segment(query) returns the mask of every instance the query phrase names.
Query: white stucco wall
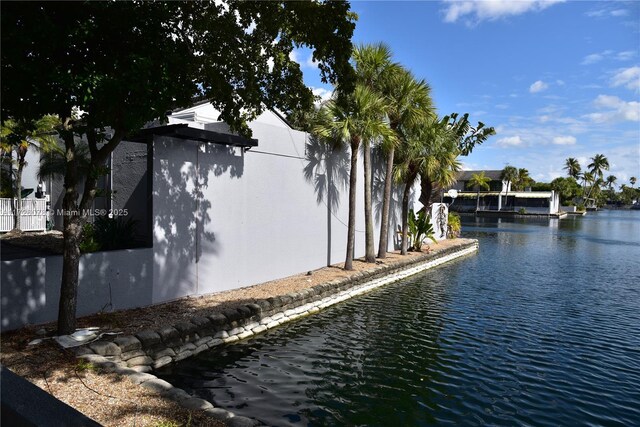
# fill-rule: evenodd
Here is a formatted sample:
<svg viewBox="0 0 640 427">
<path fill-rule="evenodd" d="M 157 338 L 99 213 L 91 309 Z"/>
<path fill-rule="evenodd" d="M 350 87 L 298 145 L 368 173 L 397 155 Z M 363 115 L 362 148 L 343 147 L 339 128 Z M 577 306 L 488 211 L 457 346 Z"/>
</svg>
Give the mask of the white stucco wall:
<svg viewBox="0 0 640 427">
<path fill-rule="evenodd" d="M 187 295 L 212 293 L 267 281 L 345 261 L 348 212 L 348 182 L 334 178 L 337 206 L 328 213 L 326 190 L 317 190 L 316 185 L 326 177 L 325 165 L 321 164 L 312 171 L 310 179 L 306 179 L 304 171 L 316 151 L 306 145 L 311 142 L 307 134 L 293 130 L 271 118 L 250 123 L 254 138 L 259 139 L 259 146 L 245 152 L 238 148 L 160 137 L 154 141 L 153 219 L 154 225 L 154 302 L 166 301 Z M 358 167 L 356 257 L 364 256 L 363 166 L 361 157 Z M 347 178 L 349 154 L 347 149 L 333 159 L 339 166 L 335 175 Z M 374 191 L 375 240 L 377 249 L 379 218 L 375 208 L 381 204 L 381 194 Z M 391 225 L 389 249 L 393 250 L 393 230 L 399 216 Z"/>
<path fill-rule="evenodd" d="M 152 301 L 152 289 L 153 253 L 151 248 L 92 253 L 83 255 L 80 262 L 77 315 L 81 316 L 104 311 L 110 311 L 150 305 Z M 0 280 L 2 284 L 1 313 L 1 327 L 3 331 L 17 328 L 27 324 L 35 324 L 54 321 L 57 317 L 62 271 L 62 256 L 37 257 L 4 261 L 0 262 Z"/>
</svg>

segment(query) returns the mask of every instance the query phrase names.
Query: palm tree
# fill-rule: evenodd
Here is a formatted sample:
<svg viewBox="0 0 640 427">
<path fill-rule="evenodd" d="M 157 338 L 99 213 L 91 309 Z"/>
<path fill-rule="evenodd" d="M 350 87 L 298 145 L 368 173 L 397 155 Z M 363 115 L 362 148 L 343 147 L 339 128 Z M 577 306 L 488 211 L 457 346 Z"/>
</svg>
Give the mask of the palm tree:
<svg viewBox="0 0 640 427">
<path fill-rule="evenodd" d="M 495 129 L 492 127 L 486 127 L 485 123 L 479 122 L 476 126 L 472 126 L 469 120 L 469 114 L 466 113 L 461 116 L 457 113 L 453 113 L 447 116 L 442 119 L 447 122 L 448 129 L 452 132 L 457 144 L 457 150 L 459 155 L 466 156 L 470 154 L 475 146 L 479 145 L 486 141 L 490 136 L 495 135 Z M 422 172 L 420 178 L 421 186 L 421 192 L 419 200 L 427 210 L 431 207 L 432 195 L 437 187 L 444 188 L 431 179 L 433 178 Z"/>
<path fill-rule="evenodd" d="M 385 45 L 380 43 L 373 45 L 360 45 L 355 48 L 352 55 L 355 64 L 356 78 L 360 84 L 379 95 L 383 95 L 383 88 L 388 85 L 388 81 L 392 74 L 400 67 L 391 61 L 391 50 Z M 362 140 L 364 155 L 364 193 L 365 201 L 364 205 L 365 211 L 365 262 L 375 262 L 375 256 L 372 211 L 372 181 L 371 158 L 371 144 L 373 139 L 377 139 L 380 135 L 372 135 Z M 388 112 L 384 110 L 381 114 L 380 118 Z"/>
<path fill-rule="evenodd" d="M 530 186 L 533 181 L 533 180 L 530 176 L 528 170 L 524 168 L 519 168 L 517 178 L 514 184 L 516 190 L 520 190 L 521 191 L 525 189 L 526 187 Z"/>
<path fill-rule="evenodd" d="M 423 173 L 431 177 L 436 182 L 442 185 L 449 185 L 454 182 L 456 173 L 460 168 L 460 164 L 457 159 L 459 153 L 454 133 L 450 129 L 447 124 L 447 118 L 440 121 L 434 118 L 428 118 L 423 124 L 412 128 L 408 128 L 403 130 L 406 143 L 401 146 L 395 171 L 396 179 L 404 185 L 402 204 L 402 225 L 401 254 L 406 255 L 408 247 L 408 217 L 409 209 L 408 205 L 410 193 L 417 177 Z"/>
<path fill-rule="evenodd" d="M 564 169 L 566 169 L 569 177 L 572 177 L 577 180 L 580 176 L 581 168 L 580 164 L 577 159 L 573 158 L 569 158 L 565 160 L 565 165 Z"/>
<path fill-rule="evenodd" d="M 631 185 L 632 189 L 637 181 L 637 178 L 632 176 L 629 181 L 630 181 Z"/>
<path fill-rule="evenodd" d="M 7 154 L 12 157 L 11 153 L 15 150 L 16 156 L 15 160 L 12 159 L 12 165 L 16 166 L 13 196 L 16 201 L 14 208 L 14 230 L 21 230 L 22 192 L 22 176 L 24 167 L 27 165 L 26 156 L 29 148 L 33 148 L 44 153 L 56 144 L 55 129 L 60 123 L 58 116 L 52 115 L 46 115 L 38 120 L 30 123 L 8 119 L 2 123 L 0 134 L 0 151 L 3 157 Z"/>
<path fill-rule="evenodd" d="M 505 191 L 505 208 L 508 202 L 508 193 L 510 184 L 518 179 L 518 171 L 515 167 L 511 166 L 506 166 L 501 173 L 500 179 L 504 182 L 506 182 Z"/>
<path fill-rule="evenodd" d="M 469 181 L 469 185 L 476 188 L 477 192 L 477 198 L 476 213 L 479 209 L 479 195 L 481 189 L 490 190 L 489 182 L 491 181 L 491 178 L 486 176 L 484 171 L 482 171 L 478 174 L 472 174 L 471 178 Z"/>
<path fill-rule="evenodd" d="M 417 81 L 410 72 L 402 68 L 396 68 L 391 74 L 383 91 L 389 102 L 389 109 L 387 113 L 391 129 L 395 131 L 397 137 L 394 143 L 385 144 L 384 149 L 386 153 L 386 165 L 378 253 L 378 258 L 385 258 L 388 246 L 389 215 L 395 153 L 397 145 L 406 143 L 402 129 L 416 125 L 430 116 L 434 116 L 432 101 L 430 95 L 430 88 L 424 80 Z"/>
<path fill-rule="evenodd" d="M 331 100 L 324 105 L 319 112 L 320 117 L 313 130 L 319 137 L 350 145 L 351 155 L 349 174 L 349 211 L 347 245 L 344 270 L 353 270 L 353 263 L 355 240 L 356 193 L 357 177 L 357 164 L 358 154 L 362 141 L 369 140 L 379 137 L 393 137 L 393 133 L 386 122 L 382 118 L 387 107 L 384 98 L 361 84 L 356 84 L 354 92 L 345 96 L 349 99 L 344 104 Z"/>
<path fill-rule="evenodd" d="M 606 184 L 608 185 L 609 189 L 609 190 L 613 190 L 613 188 L 617 179 L 615 176 L 611 175 L 609 175 L 606 179 Z"/>
<path fill-rule="evenodd" d="M 607 158 L 602 154 L 597 154 L 591 159 L 592 163 L 589 164 L 588 167 L 593 175 L 598 178 L 603 179 L 603 171 L 609 169 L 609 163 Z"/>
</svg>

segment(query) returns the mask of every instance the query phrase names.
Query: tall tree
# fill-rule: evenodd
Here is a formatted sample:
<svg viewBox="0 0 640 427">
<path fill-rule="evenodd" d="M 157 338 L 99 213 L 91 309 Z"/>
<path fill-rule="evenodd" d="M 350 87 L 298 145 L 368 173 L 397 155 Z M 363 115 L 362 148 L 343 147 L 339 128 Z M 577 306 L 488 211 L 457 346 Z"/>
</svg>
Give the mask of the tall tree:
<svg viewBox="0 0 640 427">
<path fill-rule="evenodd" d="M 596 178 L 603 179 L 603 173 L 605 170 L 609 170 L 609 163 L 607 158 L 602 154 L 597 154 L 591 159 L 592 161 L 588 166 L 589 170 Z"/>
<path fill-rule="evenodd" d="M 579 162 L 577 159 L 573 158 L 567 158 L 565 162 L 565 165 L 563 169 L 567 170 L 568 176 L 573 178 L 577 180 L 580 176 L 581 171 L 581 167 Z"/>
<path fill-rule="evenodd" d="M 16 158 L 12 161 L 15 165 L 15 178 L 13 181 L 13 191 L 12 200 L 15 199 L 14 214 L 14 230 L 21 230 L 22 194 L 22 177 L 24 168 L 27 164 L 26 159 L 26 155 L 30 148 L 33 151 L 47 151 L 49 146 L 54 145 L 57 141 L 55 134 L 55 129 L 59 124 L 59 117 L 52 115 L 45 115 L 39 119 L 28 122 L 10 119 L 6 120 L 2 123 L 2 127 L 0 135 L 0 150 L 10 154 L 14 150 Z"/>
<path fill-rule="evenodd" d="M 479 145 L 486 141 L 490 136 L 495 135 L 495 129 L 492 127 L 488 127 L 482 122 L 478 122 L 477 126 L 472 126 L 469 120 L 469 114 L 466 113 L 461 116 L 456 112 L 444 118 L 457 143 L 457 150 L 460 156 L 466 156 L 470 154 L 475 146 Z M 428 175 L 423 171 L 420 176 L 421 188 L 421 192 L 419 200 L 428 211 L 432 198 L 436 186 L 432 177 Z"/>
<path fill-rule="evenodd" d="M 347 92 L 354 86 L 354 73 L 349 62 L 354 19 L 347 2 L 253 2 L 229 1 L 225 2 L 86 2 L 69 4 L 56 2 L 26 2 L 2 3 L 1 19 L 3 43 L 1 54 L 2 88 L 2 119 L 12 118 L 29 122 L 46 114 L 57 114 L 63 123 L 58 130 L 65 145 L 64 211 L 82 213 L 88 211 L 96 195 L 96 185 L 107 158 L 125 136 L 174 108 L 189 105 L 196 96 L 209 100 L 233 129 L 249 134 L 247 122 L 267 108 L 278 108 L 286 114 L 295 109 L 309 110 L 314 95 L 303 83 L 300 66 L 288 57 L 295 46 L 305 45 L 313 48 L 313 59 L 318 62 L 324 81 L 338 83 Z M 79 245 L 82 227 L 88 218 L 83 215 L 65 215 L 63 261 L 58 326 L 58 333 L 74 332 L 80 254 Z M 79 135 L 87 138 L 90 155 L 90 171 L 85 177 L 78 173 L 76 139 Z M 82 197 L 77 193 L 80 181 L 84 183 Z"/>
<path fill-rule="evenodd" d="M 358 45 L 353 52 L 353 57 L 355 65 L 356 77 L 359 84 L 382 96 L 385 87 L 398 66 L 392 62 L 390 49 L 385 45 L 380 43 L 369 45 Z M 365 244 L 365 261 L 371 263 L 375 261 L 372 207 L 372 176 L 371 153 L 372 142 L 380 135 L 373 135 L 362 140 L 364 159 L 364 190 Z M 388 111 L 381 111 L 381 120 Z"/>
<path fill-rule="evenodd" d="M 435 183 L 443 185 L 452 184 L 455 180 L 456 172 L 461 168 L 457 158 L 459 154 L 457 143 L 457 139 L 448 124 L 448 118 L 446 117 L 439 121 L 434 118 L 429 118 L 423 123 L 415 127 L 404 130 L 407 143 L 402 145 L 398 158 L 398 165 L 395 172 L 397 180 L 403 184 L 402 215 L 401 255 L 406 255 L 408 248 L 408 227 L 409 201 L 411 190 L 418 176 L 425 175 L 430 177 Z"/>
<path fill-rule="evenodd" d="M 518 168 L 518 172 L 517 177 L 514 183 L 515 190 L 521 191 L 528 187 L 533 183 L 533 179 L 531 178 L 527 169 L 523 168 Z"/>
<path fill-rule="evenodd" d="M 518 179 L 518 171 L 516 167 L 510 166 L 506 166 L 502 171 L 500 177 L 503 182 L 506 183 L 505 188 L 506 188 L 505 193 L 505 203 L 503 209 L 505 208 L 508 203 L 508 194 L 511 183 L 512 183 Z"/>
<path fill-rule="evenodd" d="M 402 130 L 414 127 L 430 118 L 436 118 L 430 92 L 430 86 L 423 80 L 417 80 L 408 70 L 401 68 L 396 68 L 386 82 L 383 92 L 388 101 L 388 109 L 387 114 L 391 129 L 396 133 L 397 138 L 384 145 L 386 156 L 384 187 L 378 253 L 378 258 L 385 258 L 388 247 L 389 221 L 395 152 L 398 145 L 406 144 Z"/>
<path fill-rule="evenodd" d="M 637 178 L 632 176 L 629 181 L 630 181 L 630 183 L 632 187 L 632 189 L 637 181 Z"/>
<path fill-rule="evenodd" d="M 613 188 L 617 180 L 616 176 L 610 175 L 608 177 L 607 175 L 606 181 L 605 181 L 609 189 L 609 190 L 613 190 Z"/>
<path fill-rule="evenodd" d="M 492 178 L 487 177 L 484 171 L 482 171 L 478 174 L 472 174 L 470 181 L 469 179 L 469 184 L 472 188 L 476 188 L 477 194 L 477 198 L 476 213 L 479 209 L 479 201 L 480 189 L 484 189 L 488 191 L 490 188 L 489 184 Z"/>
<path fill-rule="evenodd" d="M 343 104 L 332 99 L 322 107 L 319 113 L 318 123 L 314 127 L 314 131 L 319 137 L 348 144 L 351 152 L 349 175 L 349 211 L 346 258 L 344 268 L 346 270 L 352 270 L 355 244 L 355 225 L 358 153 L 363 140 L 378 137 L 394 137 L 393 133 L 383 118 L 383 114 L 386 109 L 385 99 L 358 82 L 353 93 L 347 96 L 348 100 Z"/>
</svg>

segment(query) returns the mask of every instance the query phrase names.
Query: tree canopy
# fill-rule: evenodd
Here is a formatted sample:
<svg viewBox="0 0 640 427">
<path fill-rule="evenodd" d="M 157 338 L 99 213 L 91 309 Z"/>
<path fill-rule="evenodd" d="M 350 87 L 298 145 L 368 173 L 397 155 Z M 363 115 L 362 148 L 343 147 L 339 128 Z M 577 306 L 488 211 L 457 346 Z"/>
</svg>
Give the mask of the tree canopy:
<svg viewBox="0 0 640 427">
<path fill-rule="evenodd" d="M 88 127 L 134 130 L 163 115 L 167 110 L 190 104 L 195 96 L 209 99 L 222 113 L 221 118 L 234 128 L 249 132 L 245 123 L 266 108 L 277 108 L 286 113 L 292 110 L 309 108 L 313 101 L 313 94 L 303 83 L 299 65 L 288 57 L 295 46 L 306 45 L 314 49 L 313 58 L 318 62 L 324 80 L 349 87 L 353 79 L 353 71 L 349 63 L 354 17 L 346 2 L 252 2 L 230 1 L 226 3 L 202 2 L 18 2 L 2 3 L 1 17 L 3 38 L 2 59 L 2 116 L 33 120 L 45 114 L 57 114 L 64 119 L 72 116 L 72 109 L 77 108 Z"/>
</svg>

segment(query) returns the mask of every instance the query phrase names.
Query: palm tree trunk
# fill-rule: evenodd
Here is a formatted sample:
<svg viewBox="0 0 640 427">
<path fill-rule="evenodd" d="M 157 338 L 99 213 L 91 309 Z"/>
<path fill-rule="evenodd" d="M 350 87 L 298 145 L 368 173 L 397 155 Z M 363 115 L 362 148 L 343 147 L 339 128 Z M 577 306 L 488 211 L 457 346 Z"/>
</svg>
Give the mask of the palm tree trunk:
<svg viewBox="0 0 640 427">
<path fill-rule="evenodd" d="M 420 196 L 419 201 L 423 206 L 427 213 L 428 212 L 431 204 L 431 198 L 433 191 L 433 183 L 426 174 L 421 174 L 421 192 Z"/>
<path fill-rule="evenodd" d="M 18 168 L 16 174 L 16 186 L 17 190 L 15 195 L 16 201 L 14 213 L 14 230 L 21 230 L 21 224 L 22 202 L 22 176 L 24 164 L 24 158 L 18 162 Z"/>
<path fill-rule="evenodd" d="M 404 189 L 402 203 L 402 226 L 401 249 L 401 255 L 406 255 L 408 250 L 408 226 L 409 198 L 411 190 L 418 173 L 410 172 Z"/>
<path fill-rule="evenodd" d="M 388 247 L 388 239 L 389 219 L 391 196 L 393 173 L 393 167 L 395 148 L 391 147 L 387 156 L 387 160 L 385 176 L 384 192 L 383 196 L 382 215 L 380 229 L 380 233 L 378 253 L 378 258 L 385 258 Z"/>
<path fill-rule="evenodd" d="M 375 258 L 372 210 L 372 177 L 371 154 L 371 150 L 369 141 L 364 141 L 364 184 L 365 225 L 365 261 L 368 263 L 375 263 Z"/>
<path fill-rule="evenodd" d="M 344 270 L 353 270 L 353 262 L 355 242 L 355 218 L 356 212 L 357 168 L 358 152 L 359 142 L 352 142 L 351 147 L 351 155 L 349 185 L 349 210 L 348 225 L 347 248 Z"/>
<path fill-rule="evenodd" d="M 477 198 L 476 213 L 476 215 L 479 209 L 479 189 L 477 192 Z"/>
</svg>

